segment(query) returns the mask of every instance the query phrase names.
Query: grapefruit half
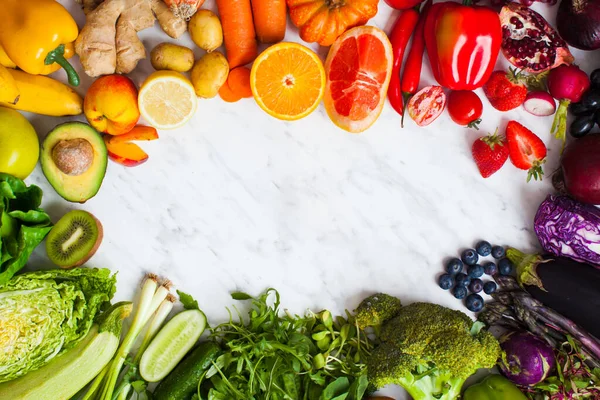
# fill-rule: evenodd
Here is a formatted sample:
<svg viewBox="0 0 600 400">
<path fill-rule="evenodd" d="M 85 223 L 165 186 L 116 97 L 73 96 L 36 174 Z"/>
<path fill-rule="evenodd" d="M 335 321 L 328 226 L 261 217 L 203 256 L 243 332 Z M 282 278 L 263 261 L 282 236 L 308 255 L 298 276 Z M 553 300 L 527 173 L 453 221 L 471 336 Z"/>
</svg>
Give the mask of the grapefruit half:
<svg viewBox="0 0 600 400">
<path fill-rule="evenodd" d="M 330 118 L 338 127 L 353 133 L 359 133 L 369 128 L 379 116 L 383 108 L 392 72 L 393 56 L 392 47 L 385 33 L 381 29 L 371 26 L 360 26 L 349 30 L 337 39 L 330 49 L 325 63 L 326 81 L 324 100 L 326 110 Z"/>
</svg>

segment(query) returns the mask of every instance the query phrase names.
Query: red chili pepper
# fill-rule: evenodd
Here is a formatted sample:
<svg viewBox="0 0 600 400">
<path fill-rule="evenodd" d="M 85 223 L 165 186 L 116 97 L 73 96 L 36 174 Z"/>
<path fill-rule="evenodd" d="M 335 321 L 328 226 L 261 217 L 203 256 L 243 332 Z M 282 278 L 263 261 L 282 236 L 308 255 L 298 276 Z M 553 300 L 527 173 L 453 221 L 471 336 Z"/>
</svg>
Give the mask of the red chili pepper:
<svg viewBox="0 0 600 400">
<path fill-rule="evenodd" d="M 420 80 L 423 56 L 425 49 L 424 28 L 427 15 L 432 4 L 432 0 L 427 0 L 421 11 L 419 19 L 414 32 L 411 47 L 408 53 L 407 58 L 402 71 L 401 88 L 403 97 L 404 107 L 406 107 L 409 97 L 417 92 Z M 403 128 L 404 113 L 403 112 L 401 124 Z"/>
<path fill-rule="evenodd" d="M 483 6 L 470 6 L 470 0 L 464 0 L 463 5 L 448 1 L 434 4 L 429 11 L 425 24 L 424 33 L 427 50 L 434 77 L 440 85 L 453 90 L 472 90 L 483 86 L 493 71 L 500 49 L 502 37 L 502 30 L 498 14 L 491 8 Z"/>
<path fill-rule="evenodd" d="M 413 8 L 401 11 L 389 37 L 392 45 L 394 58 L 393 63 L 393 67 L 391 79 L 388 89 L 387 95 L 393 108 L 401 115 L 403 114 L 403 102 L 400 77 L 402 63 L 405 49 L 419 18 L 419 13 Z"/>
</svg>

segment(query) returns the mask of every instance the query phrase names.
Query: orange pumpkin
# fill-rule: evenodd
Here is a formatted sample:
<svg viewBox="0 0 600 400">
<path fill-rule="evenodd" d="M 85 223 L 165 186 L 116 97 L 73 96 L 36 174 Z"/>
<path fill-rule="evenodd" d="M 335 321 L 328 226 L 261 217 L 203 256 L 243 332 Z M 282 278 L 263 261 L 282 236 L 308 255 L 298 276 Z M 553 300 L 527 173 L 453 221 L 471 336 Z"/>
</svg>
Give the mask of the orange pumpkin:
<svg viewBox="0 0 600 400">
<path fill-rule="evenodd" d="M 316 42 L 323 46 L 330 46 L 342 33 L 351 28 L 359 25 L 363 25 L 378 12 L 378 0 L 287 0 L 291 20 L 293 24 L 299 28 L 300 37 L 307 42 Z"/>
</svg>

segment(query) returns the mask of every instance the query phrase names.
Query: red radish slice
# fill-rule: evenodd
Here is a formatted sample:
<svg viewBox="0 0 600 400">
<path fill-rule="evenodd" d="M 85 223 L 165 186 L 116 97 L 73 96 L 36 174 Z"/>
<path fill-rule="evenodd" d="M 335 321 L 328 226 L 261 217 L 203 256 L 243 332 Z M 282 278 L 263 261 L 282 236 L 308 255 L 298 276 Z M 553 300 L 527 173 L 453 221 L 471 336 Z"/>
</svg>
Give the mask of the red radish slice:
<svg viewBox="0 0 600 400">
<path fill-rule="evenodd" d="M 550 94 L 545 91 L 534 91 L 529 93 L 528 93 L 524 102 L 523 105 L 526 111 L 536 116 L 548 116 L 553 115 L 556 111 L 556 103 L 554 99 Z"/>
</svg>

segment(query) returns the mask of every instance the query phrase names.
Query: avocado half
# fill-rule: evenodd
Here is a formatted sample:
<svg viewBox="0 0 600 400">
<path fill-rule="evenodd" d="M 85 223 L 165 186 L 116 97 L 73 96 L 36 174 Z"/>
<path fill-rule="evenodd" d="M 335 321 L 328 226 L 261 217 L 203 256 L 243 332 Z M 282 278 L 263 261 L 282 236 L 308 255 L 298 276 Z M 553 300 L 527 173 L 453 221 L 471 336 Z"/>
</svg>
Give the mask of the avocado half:
<svg viewBox="0 0 600 400">
<path fill-rule="evenodd" d="M 108 156 L 105 144 L 100 134 L 89 125 L 81 122 L 68 122 L 59 125 L 49 132 L 42 144 L 40 160 L 43 172 L 49 182 L 60 196 L 69 201 L 83 203 L 97 194 L 106 173 Z"/>
</svg>

